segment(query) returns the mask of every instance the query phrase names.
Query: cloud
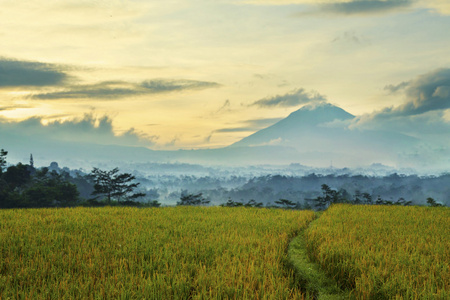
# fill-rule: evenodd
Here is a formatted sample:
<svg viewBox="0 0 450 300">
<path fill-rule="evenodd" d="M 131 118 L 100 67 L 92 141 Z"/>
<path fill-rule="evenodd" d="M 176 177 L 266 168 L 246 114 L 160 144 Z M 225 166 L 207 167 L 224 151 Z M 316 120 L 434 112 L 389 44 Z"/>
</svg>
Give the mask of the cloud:
<svg viewBox="0 0 450 300">
<path fill-rule="evenodd" d="M 331 43 L 339 44 L 339 43 L 343 44 L 358 45 L 366 45 L 370 44 L 370 41 L 365 37 L 353 31 L 346 31 L 341 34 L 333 39 Z"/>
<path fill-rule="evenodd" d="M 406 117 L 423 114 L 432 111 L 446 110 L 450 108 L 450 69 L 438 69 L 420 76 L 413 80 L 396 85 L 389 85 L 384 88 L 391 91 L 397 91 L 403 89 L 406 96 L 406 101 L 402 104 L 396 107 L 388 107 L 365 116 L 361 119 L 385 119 L 395 117 Z"/>
<path fill-rule="evenodd" d="M 319 10 L 323 12 L 330 13 L 346 15 L 362 14 L 375 13 L 383 13 L 408 7 L 413 4 L 414 0 L 355 0 L 353 1 L 341 2 L 335 3 L 331 1 L 328 3 L 324 3 L 319 5 Z"/>
<path fill-rule="evenodd" d="M 259 5 L 310 5 L 316 7 L 316 11 L 310 11 L 306 14 L 321 12 L 346 15 L 376 13 L 382 13 L 407 7 L 408 7 L 419 0 L 247 0 L 243 3 Z M 436 2 L 447 0 L 431 0 Z"/>
<path fill-rule="evenodd" d="M 346 15 L 364 14 L 375 13 L 384 13 L 406 8 L 415 5 L 416 8 L 423 8 L 430 9 L 438 13 L 445 15 L 450 15 L 450 2 L 447 0 L 233 0 L 234 3 L 241 3 L 257 5 L 274 5 L 278 6 L 285 5 L 304 5 L 315 6 L 316 10 L 298 14 L 301 15 L 306 15 L 317 14 L 318 12 L 322 12 Z"/>
<path fill-rule="evenodd" d="M 0 88 L 5 87 L 54 87 L 58 90 L 42 93 L 38 93 L 28 96 L 33 99 L 43 100 L 96 98 L 101 99 L 115 99 L 128 96 L 174 92 L 178 92 L 190 90 L 198 90 L 221 87 L 221 85 L 215 82 L 202 81 L 183 79 L 155 79 L 143 81 L 139 83 L 135 83 L 123 81 L 105 81 L 93 84 L 74 84 L 74 81 L 79 79 L 70 76 L 64 72 L 63 67 L 59 65 L 46 63 L 15 60 L 0 57 Z"/>
<path fill-rule="evenodd" d="M 234 128 L 224 128 L 213 131 L 216 133 L 222 133 L 239 132 L 249 132 L 254 131 L 254 128 L 250 127 L 238 127 Z"/>
<path fill-rule="evenodd" d="M 259 5 L 286 5 L 299 4 L 310 3 L 314 1 L 315 0 L 238 0 L 233 2 L 237 3 L 241 3 Z"/>
<path fill-rule="evenodd" d="M 157 80 L 153 80 L 145 81 L 140 85 L 151 93 L 159 93 L 176 91 L 189 90 L 199 90 L 203 89 L 210 88 L 220 87 L 220 84 L 214 82 L 210 82 L 190 80 L 183 79 L 177 80 L 155 79 Z"/>
<path fill-rule="evenodd" d="M 19 137 L 25 141 L 29 137 L 43 141 L 58 141 L 87 143 L 107 145 L 138 146 L 152 146 L 154 137 L 148 137 L 138 133 L 132 128 L 119 135 L 114 133 L 112 123 L 112 119 L 106 116 L 99 118 L 87 114 L 82 118 L 63 121 L 52 121 L 43 126 L 43 119 L 40 117 L 34 117 L 18 122 L 14 122 L 0 121 L 0 136 L 5 139 L 9 136 Z"/>
<path fill-rule="evenodd" d="M 177 143 L 180 142 L 180 138 L 179 136 L 175 136 L 172 140 L 164 144 L 165 147 L 172 147 L 176 146 Z"/>
<path fill-rule="evenodd" d="M 37 87 L 59 85 L 63 83 L 68 79 L 68 75 L 61 70 L 61 66 L 51 64 L 36 62 L 22 61 L 3 58 L 0 58 L 0 87 L 39 86 Z"/>
<path fill-rule="evenodd" d="M 228 99 L 226 100 L 225 100 L 224 104 L 218 109 L 216 113 L 220 113 L 226 111 L 230 111 L 230 109 L 231 103 L 229 99 Z"/>
<path fill-rule="evenodd" d="M 252 144 L 248 146 L 250 147 L 254 147 L 269 146 L 273 146 L 282 144 L 284 140 L 280 137 L 279 138 L 273 139 L 268 142 L 261 143 L 257 144 Z"/>
<path fill-rule="evenodd" d="M 401 90 L 403 90 L 411 83 L 409 82 L 405 81 L 395 85 L 392 84 L 384 86 L 384 90 L 386 90 L 390 93 L 395 93 Z"/>
<path fill-rule="evenodd" d="M 47 93 L 43 93 L 32 95 L 31 98 L 35 99 L 44 100 L 67 99 L 97 98 L 102 99 L 113 99 L 122 97 L 127 96 L 139 94 L 138 86 L 126 82 L 116 81 L 108 81 L 90 85 L 78 85 L 70 86 L 66 89 L 61 91 Z"/>
<path fill-rule="evenodd" d="M 387 89 L 396 90 L 403 90 L 407 100 L 401 105 L 394 107 L 389 107 L 356 118 L 354 123 L 350 125 L 351 128 L 370 129 L 382 129 L 402 132 L 410 135 L 427 139 L 431 136 L 441 139 L 450 132 L 450 124 L 446 119 L 446 115 L 450 107 L 450 69 L 438 69 L 418 77 L 410 81 L 404 82 L 399 85 L 395 85 Z M 450 141 L 447 137 L 445 142 L 450 145 Z"/>
<path fill-rule="evenodd" d="M 357 122 L 349 126 L 353 129 L 372 130 L 381 130 L 391 132 L 397 132 L 401 133 L 430 142 L 435 145 L 444 145 L 450 149 L 450 141 L 448 138 L 448 134 L 450 131 L 450 123 L 445 118 L 445 111 L 429 111 L 427 113 L 405 117 L 406 116 L 379 114 L 362 116 L 358 118 Z"/>
<path fill-rule="evenodd" d="M 211 139 L 213 134 L 212 133 L 210 134 L 209 135 L 205 137 L 203 141 L 206 143 L 210 143 L 211 141 Z"/>
<path fill-rule="evenodd" d="M 445 15 L 450 15 L 450 2 L 447 0 L 421 0 L 420 3 L 422 5 L 426 7 L 429 7 L 439 13 Z"/>
<path fill-rule="evenodd" d="M 26 108 L 32 108 L 32 106 L 26 105 L 16 105 L 14 106 L 0 106 L 0 111 L 7 111 L 19 109 Z"/>
<path fill-rule="evenodd" d="M 291 107 L 296 106 L 302 104 L 320 102 L 325 102 L 327 101 L 326 97 L 314 91 L 310 92 L 306 92 L 303 88 L 301 88 L 292 91 L 284 95 L 277 95 L 273 97 L 261 99 L 249 105 L 251 106 L 266 107 L 273 107 L 277 106 L 282 107 Z"/>
<path fill-rule="evenodd" d="M 31 97 L 34 99 L 46 100 L 65 99 L 83 99 L 87 98 L 108 99 L 115 99 L 129 96 L 151 94 L 164 93 L 188 90 L 198 90 L 217 87 L 221 85 L 214 82 L 208 82 L 182 79 L 180 80 L 155 79 L 141 82 L 142 83 L 133 83 L 122 81 L 106 81 L 95 84 L 87 85 L 78 85 L 70 86 L 66 89 L 61 91 L 46 93 L 36 94 Z"/>
<path fill-rule="evenodd" d="M 421 76 L 410 83 L 405 90 L 408 101 L 399 107 L 391 111 L 395 113 L 410 115 L 415 115 L 425 113 L 429 111 L 442 110 L 450 108 L 450 69 L 439 69 Z"/>
<path fill-rule="evenodd" d="M 224 128 L 213 131 L 216 133 L 220 133 L 239 132 L 253 132 L 267 127 L 270 126 L 279 121 L 283 119 L 281 118 L 264 118 L 260 119 L 256 119 L 248 120 L 244 122 L 244 126 L 231 128 Z"/>
<path fill-rule="evenodd" d="M 247 120 L 246 123 L 250 126 L 254 127 L 255 128 L 264 128 L 268 126 L 272 125 L 279 121 L 283 119 L 284 118 L 260 118 L 262 119 L 257 119 Z"/>
</svg>

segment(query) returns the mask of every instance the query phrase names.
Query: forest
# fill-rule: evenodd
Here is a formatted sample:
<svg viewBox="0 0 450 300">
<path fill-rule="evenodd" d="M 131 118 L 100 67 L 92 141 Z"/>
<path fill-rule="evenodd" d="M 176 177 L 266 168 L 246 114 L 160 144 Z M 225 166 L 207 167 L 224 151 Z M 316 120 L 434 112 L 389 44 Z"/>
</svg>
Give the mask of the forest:
<svg viewBox="0 0 450 300">
<path fill-rule="evenodd" d="M 94 166 L 90 172 L 82 170 L 72 170 L 66 167 L 60 168 L 57 162 L 53 162 L 47 167 L 35 168 L 32 153 L 29 163 L 8 164 L 7 159 L 8 152 L 2 149 L 0 155 L 0 208 L 93 206 L 116 205 L 141 206 L 204 205 L 274 207 L 297 209 L 324 209 L 334 203 L 372 204 L 383 205 L 411 205 L 450 206 L 450 173 L 433 176 L 406 175 L 394 173 L 383 176 L 346 174 L 341 171 L 326 175 L 313 173 L 301 176 L 294 175 L 267 174 L 255 176 L 251 173 L 233 173 L 232 171 L 204 174 L 199 173 L 199 168 L 193 168 L 190 173 L 189 165 L 182 165 L 183 173 L 170 172 L 171 168 L 176 169 L 173 165 L 166 165 L 168 172 L 148 173 L 133 171 L 121 173 L 118 167 L 106 170 Z"/>
</svg>

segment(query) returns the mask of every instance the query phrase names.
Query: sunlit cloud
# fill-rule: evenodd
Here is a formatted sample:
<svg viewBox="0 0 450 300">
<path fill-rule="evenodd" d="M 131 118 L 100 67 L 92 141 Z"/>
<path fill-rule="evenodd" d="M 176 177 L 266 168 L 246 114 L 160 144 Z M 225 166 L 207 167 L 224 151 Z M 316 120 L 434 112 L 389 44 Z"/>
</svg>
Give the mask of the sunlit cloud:
<svg viewBox="0 0 450 300">
<path fill-rule="evenodd" d="M 421 0 L 420 3 L 422 5 L 430 8 L 441 14 L 446 15 L 450 15 L 450 1 L 446 0 Z"/>
<path fill-rule="evenodd" d="M 0 135 L 6 144 L 8 141 L 8 137 L 12 136 L 17 139 L 19 137 L 25 140 L 29 137 L 45 142 L 45 140 L 87 143 L 109 145 L 138 146 L 150 146 L 154 145 L 153 140 L 157 137 L 150 137 L 137 132 L 132 128 L 120 134 L 115 133 L 112 123 L 112 119 L 108 116 L 96 117 L 91 114 L 87 114 L 82 118 L 49 121 L 40 117 L 33 117 L 22 121 L 16 122 L 0 120 Z"/>
<path fill-rule="evenodd" d="M 140 86 L 151 93 L 158 93 L 178 91 L 187 90 L 199 90 L 203 89 L 220 87 L 220 84 L 214 82 L 210 82 L 190 80 L 183 79 L 179 80 L 155 79 L 157 80 L 150 80 L 142 82 Z"/>
<path fill-rule="evenodd" d="M 316 102 L 325 102 L 327 101 L 326 97 L 314 91 L 310 92 L 306 92 L 303 88 L 300 88 L 283 95 L 278 95 L 261 99 L 252 103 L 251 106 L 266 107 L 274 107 L 278 106 L 283 107 L 292 107 L 304 104 Z"/>
<path fill-rule="evenodd" d="M 248 127 L 237 127 L 233 128 L 223 128 L 215 130 L 214 132 L 221 133 L 239 132 L 250 132 L 254 130 L 254 128 Z"/>
<path fill-rule="evenodd" d="M 445 31 L 449 24 L 450 2 L 446 0 L 234 0 L 208 1 L 204 0 L 136 1 L 57 1 L 7 1 L 3 3 L 0 21 L 0 36 L 2 40 L 0 59 L 0 115 L 10 120 L 21 120 L 37 115 L 43 124 L 51 116 L 61 115 L 66 120 L 93 110 L 110 117 L 116 135 L 132 127 L 137 131 L 159 136 L 157 146 L 164 148 L 165 142 L 172 149 L 179 147 L 208 147 L 204 143 L 223 146 L 230 144 L 288 114 L 306 104 L 331 102 L 355 115 L 366 114 L 359 119 L 358 128 L 386 124 L 387 130 L 395 131 L 395 125 L 388 125 L 390 120 L 408 118 L 428 124 L 431 117 L 448 122 L 450 113 L 441 114 L 449 91 L 445 84 L 439 84 L 430 75 L 423 80 L 437 85 L 427 90 L 416 75 L 450 64 L 446 51 L 450 44 Z M 270 121 L 252 124 L 249 119 Z M 301 14 L 309 17 L 292 17 Z"/>
<path fill-rule="evenodd" d="M 18 109 L 31 108 L 32 108 L 32 106 L 26 105 L 21 105 L 17 104 L 19 105 L 4 106 L 0 106 L 0 111 L 9 111 Z"/>
<path fill-rule="evenodd" d="M 155 80 L 150 80 L 139 83 L 133 83 L 121 81 L 107 81 L 95 84 L 70 86 L 66 87 L 61 91 L 36 94 L 31 97 L 34 99 L 46 100 L 69 99 L 89 99 L 93 98 L 100 99 L 115 99 L 130 96 L 163 93 L 191 90 L 199 90 L 209 88 L 219 87 L 219 83 L 190 80 L 179 80 L 157 79 Z"/>
<path fill-rule="evenodd" d="M 283 119 L 281 118 L 264 118 L 260 119 L 256 119 L 248 120 L 242 123 L 246 126 L 238 127 L 230 127 L 218 129 L 213 132 L 217 133 L 221 133 L 240 132 L 253 132 L 267 127 L 274 124 L 279 121 Z"/>
</svg>

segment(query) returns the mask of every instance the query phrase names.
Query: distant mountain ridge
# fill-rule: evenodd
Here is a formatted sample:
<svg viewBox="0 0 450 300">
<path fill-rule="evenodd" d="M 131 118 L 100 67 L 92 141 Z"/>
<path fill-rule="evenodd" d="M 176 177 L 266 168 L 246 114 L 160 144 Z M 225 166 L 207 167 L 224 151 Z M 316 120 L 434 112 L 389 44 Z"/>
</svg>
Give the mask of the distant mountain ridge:
<svg viewBox="0 0 450 300">
<path fill-rule="evenodd" d="M 381 163 L 385 165 L 399 167 L 414 167 L 419 164 L 428 168 L 428 161 L 419 159 L 417 155 L 424 149 L 423 142 L 415 138 L 395 132 L 368 130 L 349 129 L 349 125 L 356 117 L 342 109 L 329 103 L 322 103 L 311 106 L 305 106 L 293 112 L 287 117 L 268 127 L 258 131 L 227 147 L 215 149 L 164 151 L 153 150 L 143 147 L 133 147 L 114 145 L 101 145 L 90 143 L 81 143 L 51 140 L 24 139 L 20 137 L 6 137 L 9 142 L 3 142 L 1 147 L 26 159 L 32 153 L 36 159 L 43 161 L 73 162 L 67 166 L 75 166 L 79 161 L 90 162 L 97 162 L 114 165 L 114 161 L 127 161 L 131 163 L 146 162 L 191 163 L 209 165 L 225 165 L 236 166 L 266 164 L 284 164 L 297 163 L 314 167 L 327 167 L 332 164 L 339 167 L 351 167 L 368 166 L 374 163 Z M 438 160 L 434 166 L 443 166 Z"/>
<path fill-rule="evenodd" d="M 278 144 L 293 144 L 289 142 L 293 140 L 298 140 L 302 138 L 312 129 L 316 129 L 320 126 L 337 120 L 342 122 L 354 119 L 355 116 L 338 107 L 328 103 L 321 103 L 313 106 L 305 106 L 294 112 L 293 112 L 287 117 L 281 120 L 273 125 L 259 131 L 231 145 L 230 147 L 257 146 L 262 145 L 268 145 L 277 143 Z M 327 132 L 327 129 L 322 130 Z"/>
<path fill-rule="evenodd" d="M 298 159 L 303 163 L 323 166 L 333 161 L 339 165 L 354 166 L 379 162 L 394 165 L 398 162 L 399 154 L 406 149 L 410 149 L 418 146 L 419 140 L 399 133 L 370 130 L 361 131 L 357 129 L 351 130 L 348 126 L 355 116 L 338 107 L 328 103 L 324 103 L 312 106 L 305 106 L 292 113 L 286 118 L 235 143 L 229 147 L 252 147 L 266 145 L 275 145 L 292 148 L 299 152 Z M 270 159 L 277 159 L 272 154 Z"/>
</svg>

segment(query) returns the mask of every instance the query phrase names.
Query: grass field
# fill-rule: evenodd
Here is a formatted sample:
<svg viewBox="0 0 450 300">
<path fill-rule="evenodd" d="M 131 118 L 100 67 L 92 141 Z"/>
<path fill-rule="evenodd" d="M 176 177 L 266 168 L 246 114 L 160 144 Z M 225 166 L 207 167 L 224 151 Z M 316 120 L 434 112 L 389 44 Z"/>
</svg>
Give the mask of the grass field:
<svg viewBox="0 0 450 300">
<path fill-rule="evenodd" d="M 118 207 L 49 209 L 0 210 L 0 299 L 276 299 L 302 299 L 309 295 L 330 295 L 331 299 L 450 299 L 450 208 L 333 205 L 315 220 L 315 212 L 272 209 L 205 207 L 130 208 Z M 325 272 L 347 291 L 339 292 L 321 272 Z M 288 254 L 288 243 L 299 233 L 299 237 L 292 244 Z M 306 252 L 319 266 L 313 265 L 306 257 Z"/>
<path fill-rule="evenodd" d="M 107 207 L 102 208 L 44 209 L 0 210 L 0 299 L 201 299 L 297 299 L 303 297 L 293 277 L 293 272 L 286 268 L 288 242 L 293 236 L 308 225 L 315 216 L 312 211 L 290 211 L 286 210 L 206 207 L 139 208 Z"/>
<path fill-rule="evenodd" d="M 328 209 L 305 232 L 306 242 L 309 255 L 321 265 L 322 269 L 339 282 L 341 286 L 352 290 L 351 294 L 360 299 L 450 299 L 450 208 L 379 206 L 366 206 L 336 205 Z"/>
</svg>

